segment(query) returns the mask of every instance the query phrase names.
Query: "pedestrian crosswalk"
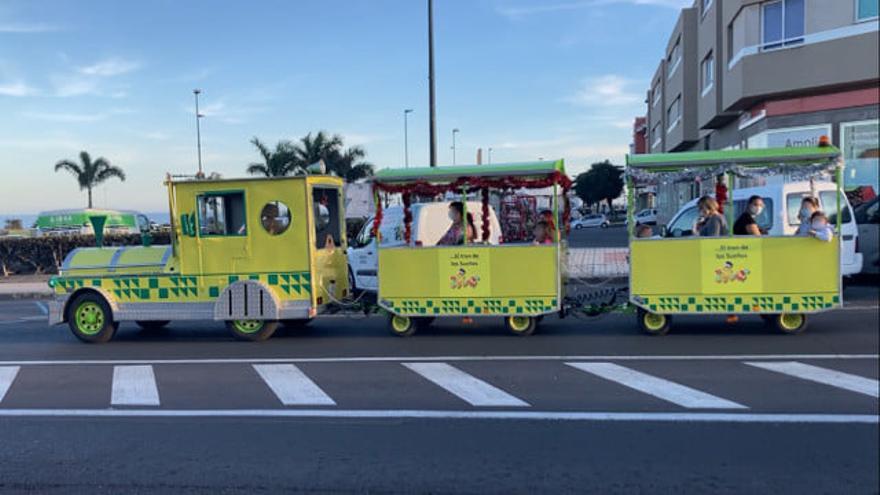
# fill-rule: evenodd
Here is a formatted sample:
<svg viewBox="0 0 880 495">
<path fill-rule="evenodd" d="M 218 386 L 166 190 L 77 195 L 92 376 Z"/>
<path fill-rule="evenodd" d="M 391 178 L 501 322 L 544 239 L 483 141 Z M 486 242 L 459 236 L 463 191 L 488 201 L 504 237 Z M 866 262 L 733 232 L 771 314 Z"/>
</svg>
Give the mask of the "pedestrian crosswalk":
<svg viewBox="0 0 880 495">
<path fill-rule="evenodd" d="M 292 364 L 260 364 L 252 366 L 284 406 L 299 406 L 314 405 L 331 406 L 335 405 L 335 401 L 330 397 L 313 381 L 304 374 L 299 368 Z"/>
<path fill-rule="evenodd" d="M 643 410 L 652 407 L 667 411 L 766 411 L 767 398 L 792 393 L 792 379 L 818 396 L 827 395 L 819 407 L 838 401 L 833 411 L 877 414 L 880 383 L 876 378 L 851 372 L 852 368 L 834 370 L 834 364 L 774 360 L 726 362 L 716 385 L 699 373 L 652 368 L 632 361 L 622 364 L 610 361 L 552 361 L 537 363 L 506 363 L 494 360 L 479 362 L 404 361 L 393 363 L 360 363 L 357 374 L 333 366 L 354 366 L 349 363 L 321 363 L 319 367 L 292 363 L 241 363 L 197 365 L 129 364 L 87 366 L 89 378 L 94 377 L 89 394 L 109 383 L 105 403 L 96 398 L 95 408 L 151 408 L 180 407 L 182 382 L 188 392 L 185 396 L 187 407 L 195 408 L 210 392 L 225 397 L 245 397 L 245 403 L 238 402 L 228 407 L 249 409 L 315 407 L 358 409 L 357 399 L 370 398 L 366 410 L 410 404 L 409 410 L 437 408 L 450 410 L 496 408 L 520 410 Z M 53 386 L 59 374 L 46 372 L 47 366 L 0 366 L 0 416 L 4 409 L 26 409 L 33 398 L 43 394 L 56 394 L 59 408 L 69 407 L 70 395 L 83 395 L 82 391 Z M 678 363 L 703 369 L 712 369 L 711 363 Z M 868 363 L 859 371 L 874 376 Z M 187 376 L 200 381 L 196 387 L 186 381 Z M 199 366 L 214 368 L 195 372 Z M 215 408 L 219 399 L 211 397 Z M 869 362 L 876 369 L 876 359 Z"/>
<path fill-rule="evenodd" d="M 667 380 L 612 363 L 601 362 L 597 363 L 565 363 L 575 368 L 672 403 L 690 409 L 742 409 L 746 406 Z"/>
</svg>

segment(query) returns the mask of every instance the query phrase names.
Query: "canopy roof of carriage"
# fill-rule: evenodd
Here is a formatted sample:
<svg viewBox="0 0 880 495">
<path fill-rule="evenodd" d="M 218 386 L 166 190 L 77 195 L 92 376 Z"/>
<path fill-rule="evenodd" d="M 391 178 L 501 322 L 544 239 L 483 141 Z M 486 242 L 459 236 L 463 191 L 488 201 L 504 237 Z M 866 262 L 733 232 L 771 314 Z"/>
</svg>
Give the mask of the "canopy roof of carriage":
<svg viewBox="0 0 880 495">
<path fill-rule="evenodd" d="M 377 172 L 373 178 L 374 182 L 387 184 L 392 183 L 415 182 L 446 183 L 455 182 L 462 178 L 475 177 L 485 178 L 492 177 L 524 177 L 538 178 L 559 175 L 565 176 L 564 161 L 560 160 L 511 163 L 449 166 L 383 169 Z"/>
<path fill-rule="evenodd" d="M 840 150 L 834 146 L 800 147 L 728 150 L 627 155 L 627 166 L 658 171 L 697 167 L 708 167 L 726 164 L 736 164 L 757 167 L 770 167 L 778 165 L 808 165 L 836 160 L 840 155 Z"/>
</svg>

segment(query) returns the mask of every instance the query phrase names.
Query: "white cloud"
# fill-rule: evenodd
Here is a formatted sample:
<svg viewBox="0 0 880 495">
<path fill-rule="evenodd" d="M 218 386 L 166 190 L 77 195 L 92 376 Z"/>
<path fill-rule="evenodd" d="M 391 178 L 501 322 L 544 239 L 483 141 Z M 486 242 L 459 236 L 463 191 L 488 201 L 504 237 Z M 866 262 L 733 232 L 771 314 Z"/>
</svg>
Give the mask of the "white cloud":
<svg viewBox="0 0 880 495">
<path fill-rule="evenodd" d="M 98 95 L 99 93 L 97 80 L 74 75 L 68 75 L 66 76 L 56 76 L 52 78 L 55 95 L 61 97 L 67 97 L 87 95 Z"/>
<path fill-rule="evenodd" d="M 45 112 L 23 112 L 22 116 L 26 118 L 45 121 L 61 123 L 86 123 L 99 121 L 105 119 L 108 115 L 99 113 L 95 114 L 65 113 Z"/>
<path fill-rule="evenodd" d="M 627 4 L 664 7 L 677 9 L 689 7 L 693 2 L 690 0 L 584 0 L 580 1 L 575 1 L 556 3 L 537 3 L 528 5 L 510 6 L 501 6 L 496 10 L 502 15 L 511 18 L 518 18 L 535 15 L 549 13 L 577 10 L 606 5 L 617 4 Z"/>
<path fill-rule="evenodd" d="M 612 74 L 585 79 L 577 92 L 565 100 L 581 106 L 592 107 L 614 107 L 640 104 L 644 100 L 644 96 L 637 90 L 631 89 L 640 87 L 633 80 Z"/>
<path fill-rule="evenodd" d="M 27 96 L 31 96 L 37 94 L 37 90 L 29 86 L 24 81 L 14 81 L 16 82 L 0 83 L 0 96 L 22 97 Z"/>
<path fill-rule="evenodd" d="M 57 31 L 60 29 L 56 26 L 43 23 L 0 23 L 0 33 L 21 34 L 37 33 Z"/>
<path fill-rule="evenodd" d="M 119 58 L 111 58 L 103 60 L 91 65 L 78 68 L 78 72 L 84 75 L 102 77 L 111 77 L 135 71 L 142 66 L 139 62 L 127 60 Z"/>
</svg>

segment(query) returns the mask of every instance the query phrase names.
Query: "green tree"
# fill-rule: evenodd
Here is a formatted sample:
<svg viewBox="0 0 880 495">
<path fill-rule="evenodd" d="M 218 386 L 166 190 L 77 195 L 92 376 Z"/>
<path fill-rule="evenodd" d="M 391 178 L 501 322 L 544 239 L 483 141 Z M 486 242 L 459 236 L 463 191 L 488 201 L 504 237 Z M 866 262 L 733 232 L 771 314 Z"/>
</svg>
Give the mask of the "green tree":
<svg viewBox="0 0 880 495">
<path fill-rule="evenodd" d="M 295 146 L 288 141 L 281 141 L 276 144 L 274 151 L 267 146 L 255 136 L 250 142 L 255 146 L 263 159 L 262 163 L 255 162 L 248 165 L 246 172 L 252 175 L 263 175 L 267 177 L 278 177 L 290 175 L 301 175 L 305 173 L 304 169 L 300 164 Z"/>
<path fill-rule="evenodd" d="M 605 200 L 610 211 L 612 206 L 612 201 L 622 194 L 624 185 L 623 176 L 623 168 L 612 164 L 608 160 L 592 164 L 589 170 L 578 175 L 575 180 L 575 192 L 586 204 L 593 205 Z"/>
<path fill-rule="evenodd" d="M 345 148 L 343 138 L 339 135 L 328 135 L 324 131 L 320 131 L 314 135 L 310 133 L 304 137 L 295 145 L 297 156 L 303 167 L 323 160 L 327 169 L 328 173 L 332 173 L 350 182 L 372 175 L 374 170 L 373 165 L 365 161 L 366 153 L 363 148 L 356 146 Z"/>
<path fill-rule="evenodd" d="M 109 161 L 102 157 L 100 157 L 93 161 L 90 156 L 86 151 L 82 151 L 79 156 L 80 160 L 79 164 L 69 160 L 61 160 L 55 164 L 55 171 L 66 170 L 75 176 L 81 190 L 88 190 L 88 209 L 93 207 L 92 189 L 111 178 L 115 177 L 122 181 L 125 181 L 125 175 L 122 169 L 111 165 Z"/>
</svg>

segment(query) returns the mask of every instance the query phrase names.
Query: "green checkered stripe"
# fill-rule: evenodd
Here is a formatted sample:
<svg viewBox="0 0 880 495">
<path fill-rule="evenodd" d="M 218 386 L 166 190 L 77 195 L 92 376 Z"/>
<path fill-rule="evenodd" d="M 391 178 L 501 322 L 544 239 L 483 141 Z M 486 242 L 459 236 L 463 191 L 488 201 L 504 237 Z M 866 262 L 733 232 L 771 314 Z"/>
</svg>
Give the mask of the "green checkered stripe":
<svg viewBox="0 0 880 495">
<path fill-rule="evenodd" d="M 198 276 L 172 275 L 124 276 L 93 278 L 56 278 L 55 293 L 59 295 L 69 294 L 81 288 L 89 287 L 100 288 L 112 295 L 118 302 L 190 302 L 211 300 L 218 297 L 225 287 L 240 280 L 250 280 L 261 281 L 273 289 L 278 297 L 283 300 L 310 299 L 312 287 L 310 274 L 306 272 L 291 272 L 287 273 L 218 275 Z"/>
<path fill-rule="evenodd" d="M 538 298 L 498 298 L 424 299 L 383 299 L 382 301 L 386 308 L 398 314 L 405 315 L 507 315 L 514 314 L 533 315 L 546 313 L 558 310 L 556 297 Z"/>
<path fill-rule="evenodd" d="M 641 302 L 642 306 L 654 312 L 663 313 L 771 313 L 814 312 L 833 308 L 840 305 L 839 295 L 835 293 L 805 295 L 773 295 L 769 294 L 753 295 L 728 295 L 706 296 L 673 295 L 663 296 L 641 296 L 635 295 L 633 299 Z"/>
</svg>

